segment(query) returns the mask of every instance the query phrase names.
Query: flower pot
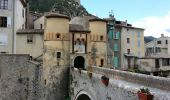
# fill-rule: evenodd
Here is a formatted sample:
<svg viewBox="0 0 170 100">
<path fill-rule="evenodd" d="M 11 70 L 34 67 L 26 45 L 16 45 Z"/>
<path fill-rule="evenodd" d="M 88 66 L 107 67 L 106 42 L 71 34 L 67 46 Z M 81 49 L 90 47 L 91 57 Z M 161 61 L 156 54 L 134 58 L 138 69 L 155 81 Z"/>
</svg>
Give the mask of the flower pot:
<svg viewBox="0 0 170 100">
<path fill-rule="evenodd" d="M 93 74 L 92 72 L 88 72 L 88 75 L 91 79 Z"/>
<path fill-rule="evenodd" d="M 153 100 L 153 96 L 154 95 L 145 93 L 139 92 L 138 92 L 138 94 L 139 100 Z"/>
<path fill-rule="evenodd" d="M 101 79 L 102 83 L 106 86 L 110 85 L 109 84 L 109 78 L 105 77 L 107 76 L 102 76 Z"/>
</svg>

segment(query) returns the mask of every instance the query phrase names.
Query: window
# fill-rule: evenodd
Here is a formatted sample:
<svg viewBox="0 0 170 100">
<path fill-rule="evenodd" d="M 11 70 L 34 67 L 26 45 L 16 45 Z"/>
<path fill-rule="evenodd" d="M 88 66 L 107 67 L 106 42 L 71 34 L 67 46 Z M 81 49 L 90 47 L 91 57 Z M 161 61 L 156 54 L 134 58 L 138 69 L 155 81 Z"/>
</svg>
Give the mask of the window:
<svg viewBox="0 0 170 100">
<path fill-rule="evenodd" d="M 40 29 L 42 29 L 43 28 L 41 23 L 40 25 Z"/>
<path fill-rule="evenodd" d="M 115 32 L 114 37 L 114 39 L 119 39 L 120 32 Z"/>
<path fill-rule="evenodd" d="M 113 60 L 115 69 L 116 68 L 118 67 L 118 57 L 114 57 Z"/>
<path fill-rule="evenodd" d="M 130 49 L 127 49 L 127 53 L 130 54 Z"/>
<path fill-rule="evenodd" d="M 61 57 L 61 52 L 57 52 L 57 59 L 60 59 Z"/>
<path fill-rule="evenodd" d="M 170 59 L 166 58 L 168 59 L 163 58 L 165 59 L 162 59 L 162 66 L 170 66 Z"/>
<path fill-rule="evenodd" d="M 103 41 L 103 36 L 100 36 L 100 40 Z"/>
<path fill-rule="evenodd" d="M 114 51 L 118 51 L 118 44 L 115 43 L 114 46 Z"/>
<path fill-rule="evenodd" d="M 168 44 L 168 40 L 166 40 L 166 44 Z"/>
<path fill-rule="evenodd" d="M 44 83 L 45 83 L 46 86 L 46 79 Z"/>
<path fill-rule="evenodd" d="M 104 59 L 101 59 L 100 64 L 101 62 L 101 68 L 104 64 Z"/>
<path fill-rule="evenodd" d="M 25 15 L 24 10 L 24 9 L 22 9 L 22 15 L 24 19 L 24 13 Z"/>
<path fill-rule="evenodd" d="M 130 38 L 127 38 L 127 43 L 130 43 Z"/>
<path fill-rule="evenodd" d="M 161 41 L 157 41 L 157 44 L 161 44 Z"/>
<path fill-rule="evenodd" d="M 60 34 L 56 34 L 56 38 L 59 39 L 60 38 Z"/>
<path fill-rule="evenodd" d="M 27 35 L 27 43 L 33 43 L 33 35 L 31 34 L 32 35 Z"/>
<path fill-rule="evenodd" d="M 7 27 L 7 17 L 0 17 L 0 27 Z"/>
<path fill-rule="evenodd" d="M 8 0 L 0 0 L 0 9 L 8 9 Z"/>
</svg>

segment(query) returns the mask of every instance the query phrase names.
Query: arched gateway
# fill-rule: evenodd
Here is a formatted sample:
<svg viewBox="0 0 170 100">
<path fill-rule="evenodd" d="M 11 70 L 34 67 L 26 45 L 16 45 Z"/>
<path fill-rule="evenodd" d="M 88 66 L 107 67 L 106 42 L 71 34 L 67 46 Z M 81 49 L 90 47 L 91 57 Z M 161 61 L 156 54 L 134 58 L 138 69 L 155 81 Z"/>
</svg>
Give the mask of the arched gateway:
<svg viewBox="0 0 170 100">
<path fill-rule="evenodd" d="M 85 61 L 84 57 L 80 56 L 77 56 L 74 60 L 74 67 L 77 68 L 85 69 Z"/>
</svg>

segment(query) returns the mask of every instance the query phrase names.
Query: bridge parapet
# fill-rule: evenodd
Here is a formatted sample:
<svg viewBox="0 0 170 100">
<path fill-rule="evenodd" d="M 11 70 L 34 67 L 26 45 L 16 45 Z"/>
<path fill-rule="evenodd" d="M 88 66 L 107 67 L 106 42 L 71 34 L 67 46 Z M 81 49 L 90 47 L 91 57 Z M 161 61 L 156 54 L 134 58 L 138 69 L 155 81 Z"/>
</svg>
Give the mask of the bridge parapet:
<svg viewBox="0 0 170 100">
<path fill-rule="evenodd" d="M 154 100 L 170 100 L 169 82 L 169 79 L 151 76 L 138 74 L 134 73 L 127 72 L 116 70 L 107 69 L 98 67 L 92 67 L 90 71 L 83 70 L 79 71 L 81 70 L 74 68 L 71 69 L 71 77 L 72 75 L 71 82 L 71 86 L 70 91 L 72 99 L 70 100 L 80 100 L 78 99 L 80 95 L 87 95 L 90 99 L 88 100 L 138 100 L 137 92 L 140 88 L 144 87 L 148 87 L 153 95 L 154 95 Z M 101 78 L 104 75 L 108 77 L 109 77 L 109 84 L 110 85 L 106 86 L 102 83 Z M 92 72 L 92 77 L 89 76 L 89 73 Z"/>
<path fill-rule="evenodd" d="M 170 91 L 170 78 L 157 77 L 155 76 L 141 74 L 129 72 L 117 70 L 104 68 L 94 67 L 92 67 L 92 71 L 95 73 L 105 75 L 112 78 L 116 79 L 123 80 L 134 83 L 144 85 L 144 86 L 156 88 L 165 90 Z"/>
</svg>

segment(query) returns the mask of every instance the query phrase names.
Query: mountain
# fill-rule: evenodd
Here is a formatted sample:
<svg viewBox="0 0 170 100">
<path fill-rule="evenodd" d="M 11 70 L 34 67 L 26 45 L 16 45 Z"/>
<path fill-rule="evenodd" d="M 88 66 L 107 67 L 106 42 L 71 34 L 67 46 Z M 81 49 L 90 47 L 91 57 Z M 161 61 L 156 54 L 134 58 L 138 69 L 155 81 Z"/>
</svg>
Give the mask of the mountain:
<svg viewBox="0 0 170 100">
<path fill-rule="evenodd" d="M 76 2 L 73 0 L 29 0 L 30 5 L 30 9 L 31 11 L 42 12 L 40 13 L 52 11 L 53 12 L 58 12 L 58 13 L 67 15 L 71 17 L 80 16 L 89 15 L 89 14 L 85 8 L 80 4 Z"/>
<path fill-rule="evenodd" d="M 144 39 L 145 43 L 147 43 L 154 40 L 155 38 L 156 37 L 149 36 L 145 36 Z"/>
</svg>

